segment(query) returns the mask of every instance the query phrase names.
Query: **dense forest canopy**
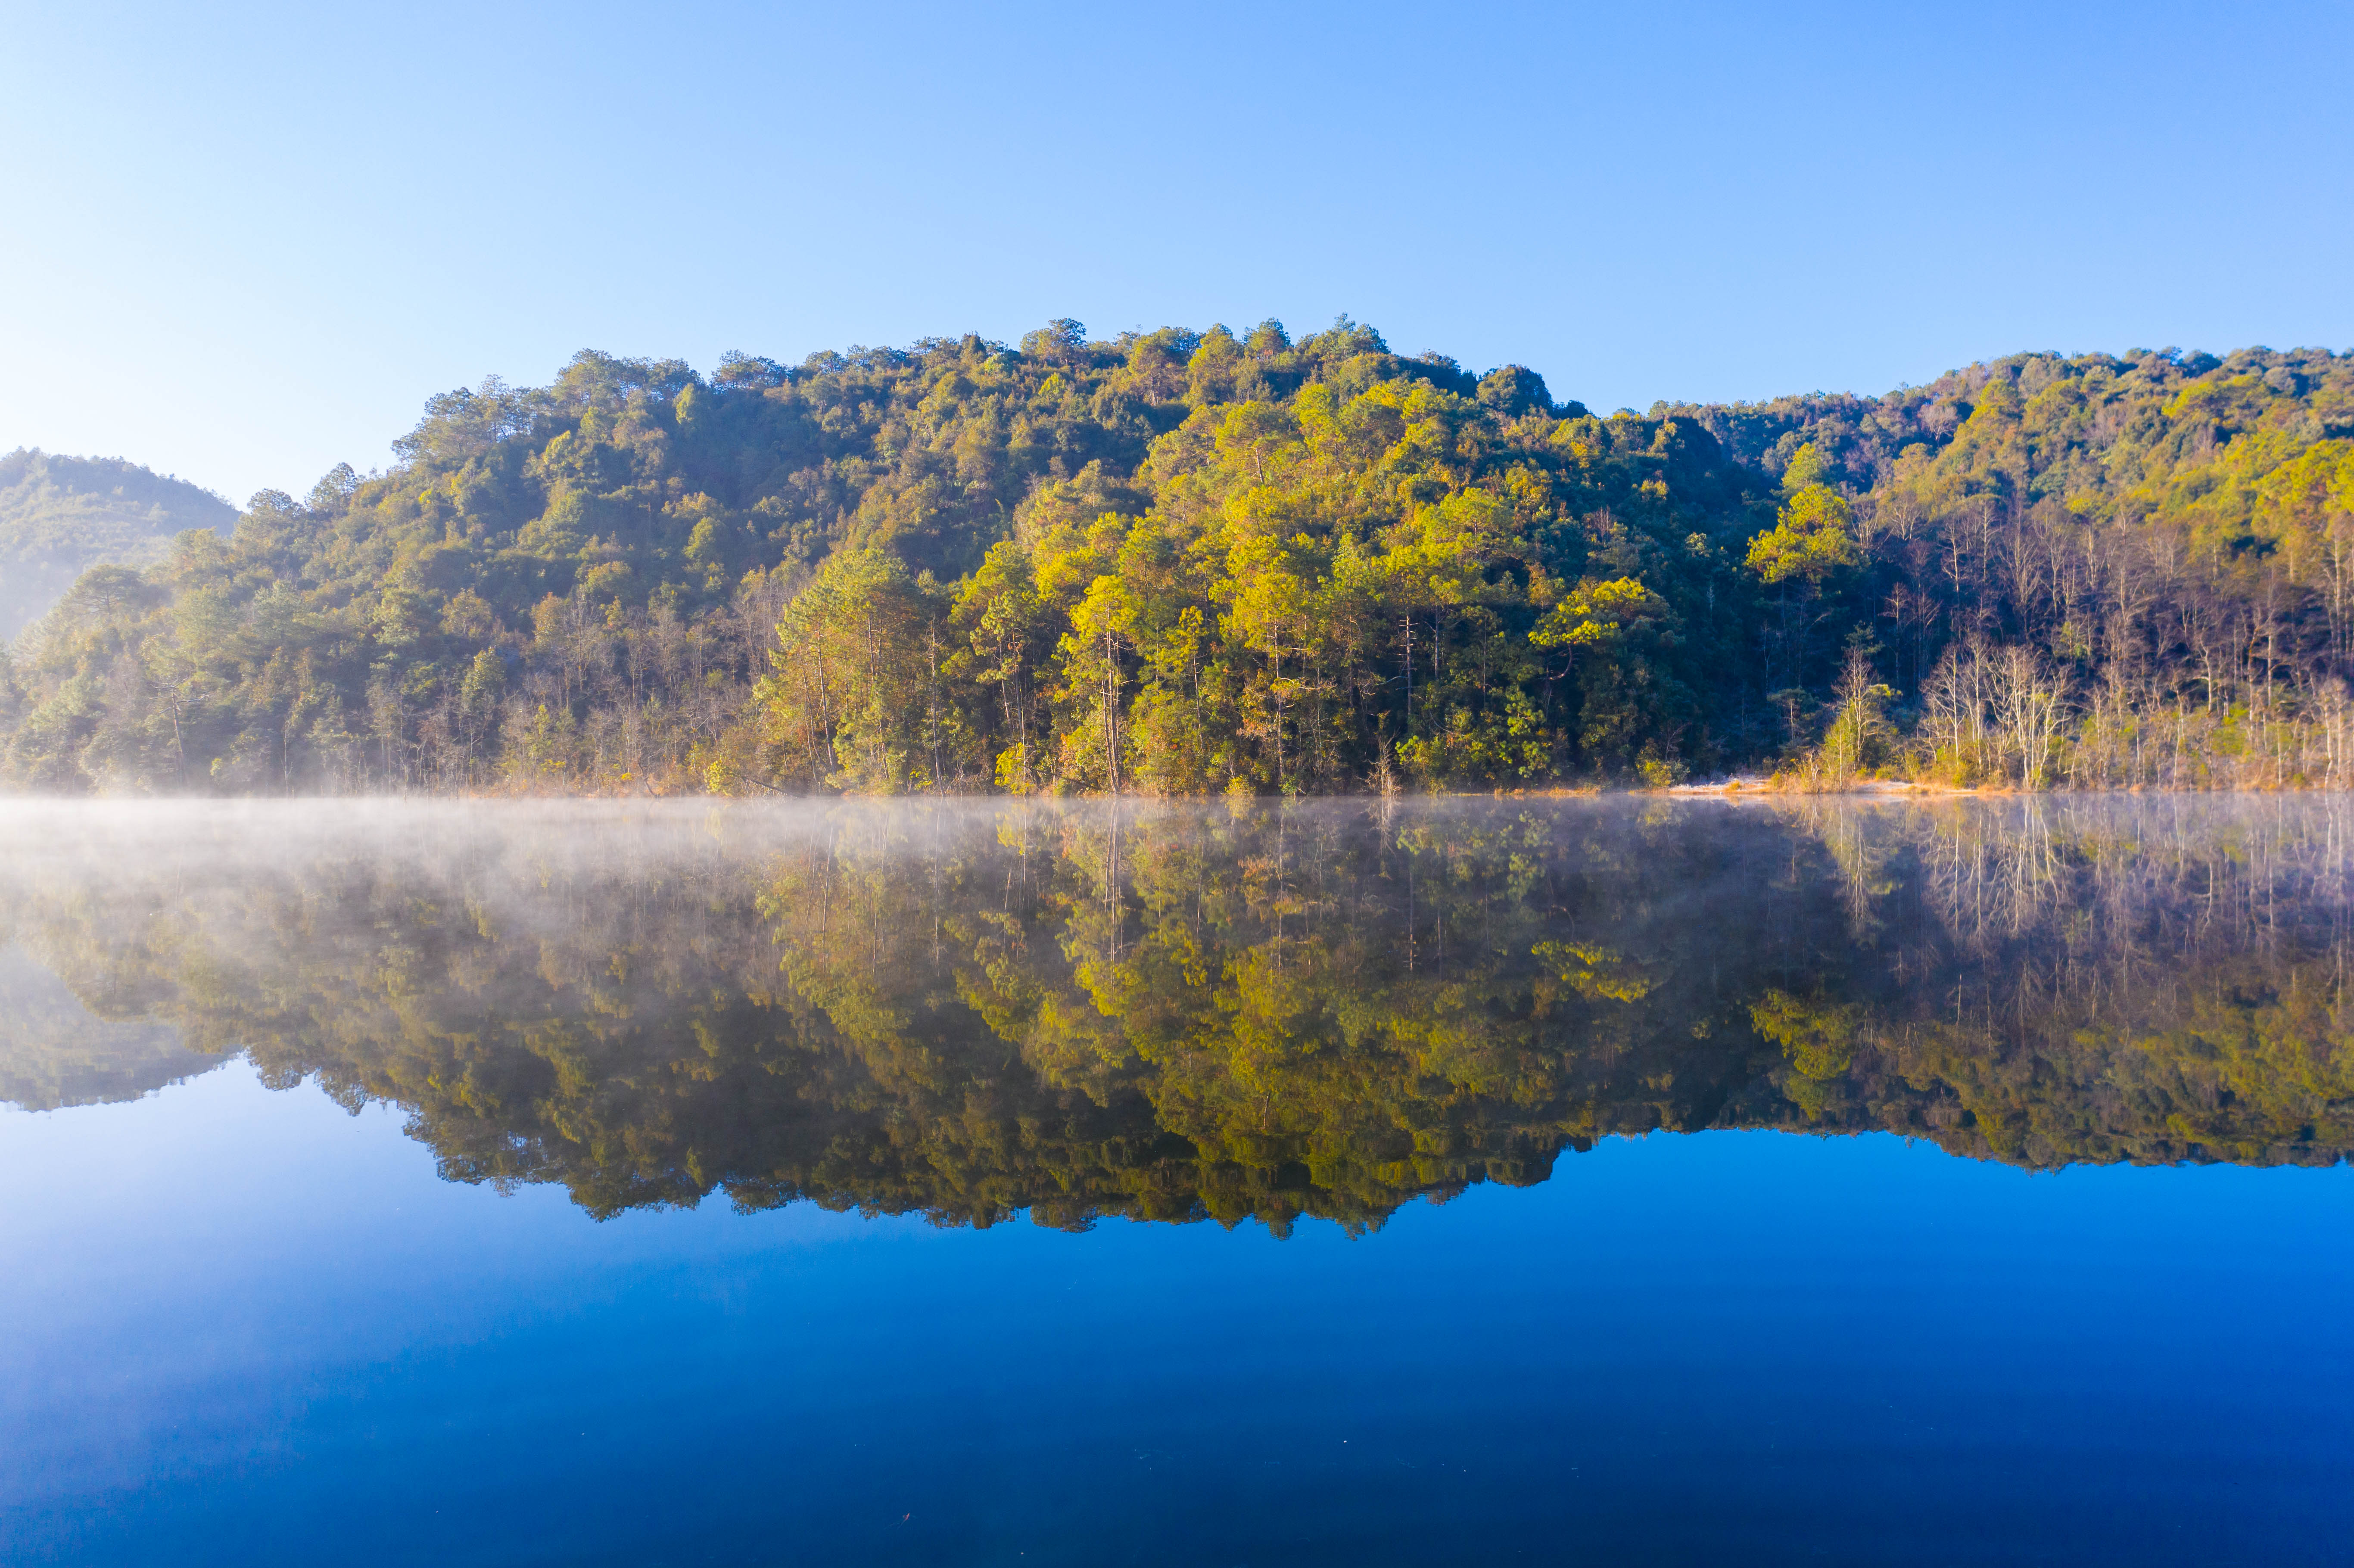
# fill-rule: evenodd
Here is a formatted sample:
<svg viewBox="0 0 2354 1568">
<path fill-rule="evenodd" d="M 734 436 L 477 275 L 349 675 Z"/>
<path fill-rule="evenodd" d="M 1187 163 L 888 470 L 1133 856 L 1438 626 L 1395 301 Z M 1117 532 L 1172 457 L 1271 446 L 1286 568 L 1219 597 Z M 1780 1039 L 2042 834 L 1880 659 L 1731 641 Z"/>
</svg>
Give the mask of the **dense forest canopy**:
<svg viewBox="0 0 2354 1568">
<path fill-rule="evenodd" d="M 813 356 L 796 367 L 731 354 L 713 371 L 583 352 L 551 387 L 482 386 L 434 397 L 388 472 L 332 471 L 304 496 L 256 495 L 229 537 L 187 533 L 152 567 L 91 569 L 0 669 L 1 770 L 18 789 L 262 791 L 386 789 L 1102 791 L 1179 795 L 1670 781 L 1765 762 L 1814 780 L 1891 768 L 1967 782 L 2200 785 L 2354 781 L 2345 680 L 2354 636 L 2354 354 L 2014 355 L 1891 394 L 1592 413 L 1517 366 L 1474 376 L 1443 355 L 1404 356 L 1346 319 L 1296 341 L 1278 323 L 1090 338 L 1063 320 L 1006 345 L 972 336 Z"/>
<path fill-rule="evenodd" d="M 138 567 L 163 559 L 172 536 L 193 527 L 229 534 L 239 515 L 236 508 L 207 490 L 119 459 L 71 458 L 22 448 L 0 457 L 0 641 L 14 637 L 54 605 L 82 571 L 101 562 Z"/>
<path fill-rule="evenodd" d="M 1965 1156 L 2043 1168 L 2076 1161 L 2334 1163 L 2354 1150 L 2354 1030 L 2349 1027 L 2349 832 L 2335 797 L 2268 801 L 1748 805 L 1679 800 L 846 806 L 396 805 L 379 816 L 336 804 L 226 817 L 213 808 L 19 806 L 19 853 L 0 863 L 0 939 L 39 959 L 88 1008 L 22 1061 L 0 1054 L 0 1089 L 17 1096 L 120 1091 L 135 1046 L 159 1084 L 200 1054 L 243 1050 L 272 1085 L 314 1081 L 349 1106 L 394 1102 L 455 1180 L 560 1183 L 595 1213 L 725 1195 L 752 1209 L 797 1200 L 982 1224 L 1022 1211 L 1060 1225 L 1104 1215 L 1374 1224 L 1402 1203 L 1482 1181 L 1533 1182 L 1602 1136 L 1734 1127 L 1905 1133 Z"/>
</svg>

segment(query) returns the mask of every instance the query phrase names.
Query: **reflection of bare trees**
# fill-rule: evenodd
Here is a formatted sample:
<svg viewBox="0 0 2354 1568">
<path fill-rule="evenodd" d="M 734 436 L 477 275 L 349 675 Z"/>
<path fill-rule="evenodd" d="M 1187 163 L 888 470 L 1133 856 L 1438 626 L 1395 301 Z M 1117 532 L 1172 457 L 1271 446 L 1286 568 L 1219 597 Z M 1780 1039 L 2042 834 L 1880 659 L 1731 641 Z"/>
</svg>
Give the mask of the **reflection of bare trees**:
<svg viewBox="0 0 2354 1568">
<path fill-rule="evenodd" d="M 2083 1158 L 2333 1160 L 2354 1097 L 2354 994 L 2348 991 L 2350 808 L 2338 796 L 2244 799 L 2037 796 L 1930 804 L 1820 800 L 1794 812 L 1842 883 L 1856 948 L 1892 954 L 1875 1000 L 1845 1026 L 1860 1046 L 1843 1089 L 1811 1085 L 1820 1120 L 1865 1115 L 2033 1164 Z"/>
<path fill-rule="evenodd" d="M 1797 809 L 1796 812 L 1829 856 L 1838 873 L 1837 885 L 1853 934 L 1860 943 L 1870 943 L 1882 925 L 1881 900 L 1897 885 L 1887 874 L 1892 848 L 1883 836 L 1866 831 L 1871 815 L 1848 800 L 1816 798 Z"/>
<path fill-rule="evenodd" d="M 2041 800 L 2028 799 L 1979 810 L 1966 807 L 1935 809 L 1899 835 L 1918 859 L 1928 903 L 1943 914 L 1948 928 L 1965 944 L 1980 950 L 1995 936 L 2019 936 L 2033 928 L 2060 896 L 2061 864 L 2050 830 L 2048 807 Z"/>
<path fill-rule="evenodd" d="M 1951 940 L 1972 952 L 1990 953 L 1997 944 L 2031 939 L 2041 949 L 2073 942 L 2107 945 L 2122 932 L 2157 932 L 2181 942 L 2211 937 L 2250 943 L 2338 929 L 2349 893 L 2347 838 L 2354 809 L 2340 796 L 2129 798 L 2039 795 L 1926 802 L 1818 799 L 1791 810 L 1840 871 L 1847 906 L 1865 927 L 1882 922 L 1881 900 L 1908 882 Z"/>
</svg>

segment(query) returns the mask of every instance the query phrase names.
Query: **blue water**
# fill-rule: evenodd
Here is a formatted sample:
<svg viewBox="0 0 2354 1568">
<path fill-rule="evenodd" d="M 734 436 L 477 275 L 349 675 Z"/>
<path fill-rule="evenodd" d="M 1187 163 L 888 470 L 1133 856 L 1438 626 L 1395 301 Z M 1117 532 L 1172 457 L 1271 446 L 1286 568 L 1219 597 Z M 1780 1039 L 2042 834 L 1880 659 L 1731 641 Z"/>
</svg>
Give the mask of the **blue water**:
<svg viewBox="0 0 2354 1568">
<path fill-rule="evenodd" d="M 978 1232 L 796 1208 L 747 1217 L 722 1203 L 592 1222 L 556 1190 L 451 1185 L 382 1107 L 352 1118 L 313 1088 L 270 1092 L 239 1064 L 125 1105 L 0 1118 L 0 1538 L 10 1563 L 2342 1563 L 2354 1549 L 2354 1171 L 2111 1167 L 2033 1175 L 1892 1139 L 1726 1132 L 1606 1141 L 1536 1186 L 1410 1205 L 1374 1234 L 1105 1223 L 1080 1235 L 1014 1224 Z"/>
</svg>

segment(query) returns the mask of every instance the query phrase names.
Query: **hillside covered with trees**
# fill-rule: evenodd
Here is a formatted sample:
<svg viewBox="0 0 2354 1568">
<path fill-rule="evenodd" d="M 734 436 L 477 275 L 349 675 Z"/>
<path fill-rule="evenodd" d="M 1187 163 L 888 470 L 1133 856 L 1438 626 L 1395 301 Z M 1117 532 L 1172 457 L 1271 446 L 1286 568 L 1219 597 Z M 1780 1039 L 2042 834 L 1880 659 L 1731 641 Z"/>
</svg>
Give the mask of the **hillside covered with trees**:
<svg viewBox="0 0 2354 1568">
<path fill-rule="evenodd" d="M 14 638 L 55 604 L 85 569 L 102 563 L 142 567 L 164 559 L 173 535 L 193 527 L 229 534 L 239 517 L 236 508 L 207 490 L 122 460 L 66 457 L 22 448 L 0 457 L 0 640 Z"/>
<path fill-rule="evenodd" d="M 387 473 L 333 471 L 304 496 L 258 494 L 228 536 L 187 532 L 152 567 L 97 567 L 12 647 L 0 678 L 0 775 L 32 790 L 1108 791 L 1181 795 L 1669 781 L 1761 763 L 1817 782 L 1885 768 L 1971 783 L 2206 786 L 2350 781 L 2346 677 L 2354 630 L 2354 356 L 2320 351 L 2012 356 L 1877 398 L 1830 395 L 1597 416 L 1516 366 L 1475 376 L 1441 355 L 1404 356 L 1346 319 L 1319 334 L 1169 329 L 1100 342 L 1059 321 L 1010 346 L 967 336 L 779 364 L 732 354 L 713 372 L 583 352 L 549 387 L 482 387 L 434 397 Z"/>
</svg>

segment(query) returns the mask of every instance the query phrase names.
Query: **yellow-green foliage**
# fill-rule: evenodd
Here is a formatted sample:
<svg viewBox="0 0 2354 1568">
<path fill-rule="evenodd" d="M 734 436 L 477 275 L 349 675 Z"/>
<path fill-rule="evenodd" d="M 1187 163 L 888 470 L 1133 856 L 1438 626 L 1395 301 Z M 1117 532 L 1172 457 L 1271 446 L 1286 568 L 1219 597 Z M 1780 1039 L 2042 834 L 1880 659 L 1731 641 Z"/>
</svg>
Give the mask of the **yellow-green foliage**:
<svg viewBox="0 0 2354 1568">
<path fill-rule="evenodd" d="M 1059 321 L 1010 346 L 969 336 L 779 365 L 733 355 L 707 377 L 679 363 L 581 354 L 549 387 L 482 387 L 437 397 L 386 474 L 334 471 L 305 496 L 256 495 L 229 539 L 190 532 L 150 567 L 95 568 L 0 667 L 0 778 L 36 789 L 980 790 L 1237 795 L 1672 779 L 1832 747 L 1840 778 L 1879 747 L 1956 777 L 2022 785 L 2348 783 L 2343 681 L 2354 667 L 2354 359 L 2320 351 L 2010 357 L 1873 399 L 1840 395 L 1594 416 L 1516 366 L 1477 376 L 1346 321 L 1295 342 L 1279 325 L 1088 337 Z M 1972 642 L 2030 661 L 2027 708 L 1982 692 L 1936 736 L 1921 730 L 1939 662 Z M 1863 736 L 1837 687 L 1858 657 L 1893 730 Z"/>
<path fill-rule="evenodd" d="M 1865 560 L 1853 537 L 1852 510 L 1847 501 L 1826 486 L 1816 482 L 1797 491 L 1781 511 L 1774 528 L 1750 541 L 1745 563 L 1765 583 L 1778 584 L 1796 578 L 1819 586 L 1837 570 L 1861 567 Z"/>
</svg>

